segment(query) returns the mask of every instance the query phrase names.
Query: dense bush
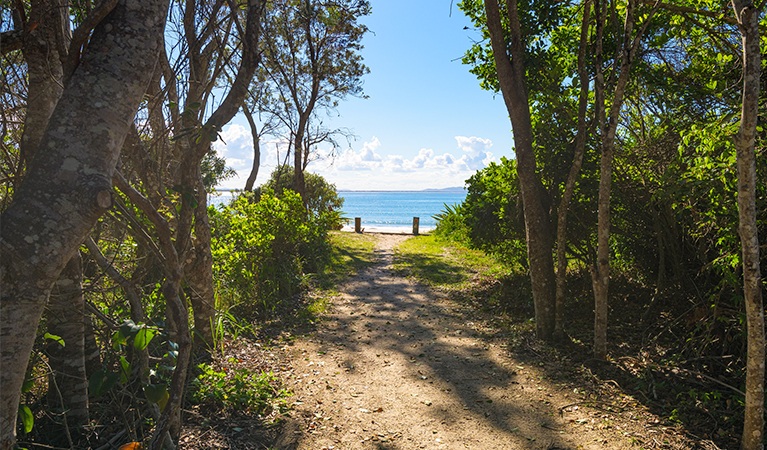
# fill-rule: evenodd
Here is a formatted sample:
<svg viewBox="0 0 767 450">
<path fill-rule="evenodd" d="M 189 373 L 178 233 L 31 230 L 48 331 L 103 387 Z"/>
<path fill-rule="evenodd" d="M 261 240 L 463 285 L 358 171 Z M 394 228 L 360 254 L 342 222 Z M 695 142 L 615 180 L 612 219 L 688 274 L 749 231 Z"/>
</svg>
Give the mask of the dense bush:
<svg viewBox="0 0 767 450">
<path fill-rule="evenodd" d="M 304 202 L 308 210 L 316 214 L 323 214 L 330 220 L 336 220 L 332 225 L 333 229 L 341 229 L 342 219 L 340 212 L 344 202 L 343 198 L 338 196 L 335 185 L 327 182 L 322 176 L 308 172 L 304 172 L 305 190 Z M 270 191 L 280 198 L 286 190 L 293 190 L 295 176 L 293 167 L 287 166 L 280 166 L 273 171 L 268 181 L 261 187 L 256 190 L 256 194 Z"/>
<path fill-rule="evenodd" d="M 464 237 L 471 246 L 494 255 L 506 262 L 516 262 L 526 266 L 525 233 L 518 179 L 516 173 L 516 161 L 502 158 L 500 165 L 494 162 L 484 169 L 480 170 L 467 181 L 468 193 L 463 204 L 445 212 L 437 227 L 437 234 L 454 237 Z M 466 227 L 463 231 L 459 231 L 460 226 Z"/>
<path fill-rule="evenodd" d="M 332 221 L 327 213 L 307 212 L 299 195 L 286 189 L 279 198 L 268 190 L 264 190 L 257 201 L 252 194 L 242 194 L 220 209 L 210 208 L 209 213 L 213 230 L 212 250 L 214 258 L 214 275 L 219 285 L 219 298 L 224 294 L 228 306 L 240 305 L 236 308 L 241 315 L 267 316 L 282 300 L 297 293 L 305 279 L 306 272 L 316 270 L 328 253 L 327 233 Z"/>
</svg>

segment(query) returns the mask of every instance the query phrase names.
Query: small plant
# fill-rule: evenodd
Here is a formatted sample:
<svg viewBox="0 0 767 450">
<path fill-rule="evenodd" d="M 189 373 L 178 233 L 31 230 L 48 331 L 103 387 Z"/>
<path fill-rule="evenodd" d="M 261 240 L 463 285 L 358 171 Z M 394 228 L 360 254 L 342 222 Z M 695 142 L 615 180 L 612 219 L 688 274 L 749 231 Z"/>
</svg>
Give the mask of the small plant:
<svg viewBox="0 0 767 450">
<path fill-rule="evenodd" d="M 190 400 L 194 403 L 219 406 L 232 409 L 245 410 L 262 415 L 269 415 L 276 406 L 279 412 L 283 412 L 287 407 L 285 398 L 291 395 L 287 390 L 272 387 L 279 380 L 271 373 L 262 372 L 258 374 L 248 369 L 224 369 L 217 371 L 211 365 L 201 364 L 196 367 L 202 372 L 191 382 L 191 391 Z"/>
</svg>

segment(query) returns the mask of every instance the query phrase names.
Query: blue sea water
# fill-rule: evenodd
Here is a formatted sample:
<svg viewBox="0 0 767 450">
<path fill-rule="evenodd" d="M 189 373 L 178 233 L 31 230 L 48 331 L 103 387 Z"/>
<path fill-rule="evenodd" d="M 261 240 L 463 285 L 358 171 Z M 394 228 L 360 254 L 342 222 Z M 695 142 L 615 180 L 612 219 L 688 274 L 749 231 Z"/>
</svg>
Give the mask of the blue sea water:
<svg viewBox="0 0 767 450">
<path fill-rule="evenodd" d="M 347 229 L 353 229 L 354 217 L 361 217 L 361 227 L 369 231 L 390 231 L 395 232 L 412 231 L 413 217 L 419 217 L 419 230 L 425 232 L 434 229 L 437 221 L 432 217 L 445 209 L 445 204 L 452 206 L 463 201 L 466 196 L 466 192 L 433 192 L 429 191 L 405 192 L 391 192 L 375 191 L 373 192 L 339 192 L 339 196 L 344 197 L 343 216 L 350 220 L 350 224 Z M 213 205 L 228 202 L 231 198 L 231 192 L 221 192 L 209 198 L 209 203 Z"/>
<path fill-rule="evenodd" d="M 339 192 L 339 195 L 344 197 L 343 215 L 351 220 L 352 227 L 354 217 L 360 217 L 362 227 L 369 231 L 412 231 L 413 217 L 419 217 L 419 228 L 422 232 L 436 228 L 436 220 L 432 217 L 445 209 L 445 204 L 452 205 L 462 202 L 467 195 L 462 192 L 420 192 Z"/>
</svg>

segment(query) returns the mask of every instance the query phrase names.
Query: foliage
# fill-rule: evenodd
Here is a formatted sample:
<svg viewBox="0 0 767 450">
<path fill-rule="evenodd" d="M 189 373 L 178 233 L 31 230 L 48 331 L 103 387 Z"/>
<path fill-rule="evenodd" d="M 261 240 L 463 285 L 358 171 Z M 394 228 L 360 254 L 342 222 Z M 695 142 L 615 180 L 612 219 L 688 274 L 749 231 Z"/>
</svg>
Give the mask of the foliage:
<svg viewBox="0 0 767 450">
<path fill-rule="evenodd" d="M 502 158 L 500 164 L 493 162 L 487 167 L 474 174 L 467 182 L 468 194 L 461 208 L 464 223 L 468 230 L 469 241 L 473 247 L 495 255 L 508 263 L 516 262 L 526 267 L 525 233 L 522 212 L 519 183 L 516 173 L 516 161 Z"/>
<path fill-rule="evenodd" d="M 203 180 L 203 184 L 206 192 L 211 192 L 222 182 L 235 176 L 236 175 L 236 171 L 230 167 L 226 166 L 226 160 L 217 154 L 216 150 L 213 149 L 207 153 L 201 162 L 201 171 Z"/>
<path fill-rule="evenodd" d="M 244 368 L 216 370 L 211 366 L 203 363 L 196 367 L 201 373 L 191 381 L 190 392 L 190 401 L 197 404 L 221 406 L 228 409 L 245 410 L 262 415 L 269 415 L 275 406 L 281 409 L 285 408 L 285 398 L 290 394 L 284 389 L 278 389 L 272 386 L 278 382 L 278 378 L 271 373 L 262 372 L 258 374 Z"/>
<path fill-rule="evenodd" d="M 325 261 L 328 253 L 327 232 L 332 222 L 328 214 L 307 212 L 299 196 L 292 191 L 286 190 L 280 198 L 269 192 L 263 192 L 257 202 L 252 195 L 244 193 L 233 200 L 231 204 L 220 209 L 209 208 L 213 232 L 212 249 L 215 260 L 214 274 L 220 285 L 219 297 L 223 292 L 229 295 L 229 306 L 240 304 L 237 308 L 238 314 L 264 316 L 273 311 L 281 300 L 296 294 L 304 283 L 306 271 L 313 271 Z"/>
<path fill-rule="evenodd" d="M 468 242 L 468 229 L 464 221 L 462 211 L 462 204 L 456 204 L 452 205 L 444 204 L 444 210 L 432 217 L 437 221 L 437 225 L 434 231 L 434 234 L 446 240 L 451 240 L 461 242 Z"/>
<path fill-rule="evenodd" d="M 333 229 L 340 229 L 343 218 L 339 215 L 344 202 L 344 198 L 338 195 L 335 185 L 326 181 L 322 176 L 308 172 L 304 172 L 305 186 L 305 195 L 303 199 L 308 210 L 316 214 L 327 214 L 331 217 L 336 217 L 337 222 L 333 224 Z M 289 166 L 279 166 L 272 173 L 269 179 L 257 192 L 268 191 L 272 191 L 278 196 L 282 196 L 286 190 L 294 190 L 295 174 L 293 167 Z"/>
</svg>

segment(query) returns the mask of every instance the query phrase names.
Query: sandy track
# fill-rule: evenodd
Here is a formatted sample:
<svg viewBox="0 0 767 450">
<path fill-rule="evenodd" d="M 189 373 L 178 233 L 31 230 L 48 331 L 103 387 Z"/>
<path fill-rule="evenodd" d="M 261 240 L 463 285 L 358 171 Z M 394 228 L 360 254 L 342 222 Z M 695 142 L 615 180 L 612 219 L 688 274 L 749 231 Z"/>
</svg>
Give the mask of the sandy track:
<svg viewBox="0 0 767 450">
<path fill-rule="evenodd" d="M 481 338 L 477 332 L 481 325 L 472 321 L 472 312 L 447 300 L 439 293 L 392 273 L 393 248 L 409 236 L 378 234 L 376 264 L 351 279 L 342 287 L 329 316 L 311 336 L 283 347 L 283 354 L 293 367 L 294 377 L 288 382 L 299 404 L 293 416 L 298 419 L 297 428 L 278 448 L 325 449 L 613 449 L 632 447 L 626 424 L 616 426 L 611 417 L 587 408 L 571 408 L 561 416 L 559 408 L 580 400 L 570 387 L 554 385 L 537 368 L 518 363 L 507 350 L 503 339 Z"/>
</svg>

